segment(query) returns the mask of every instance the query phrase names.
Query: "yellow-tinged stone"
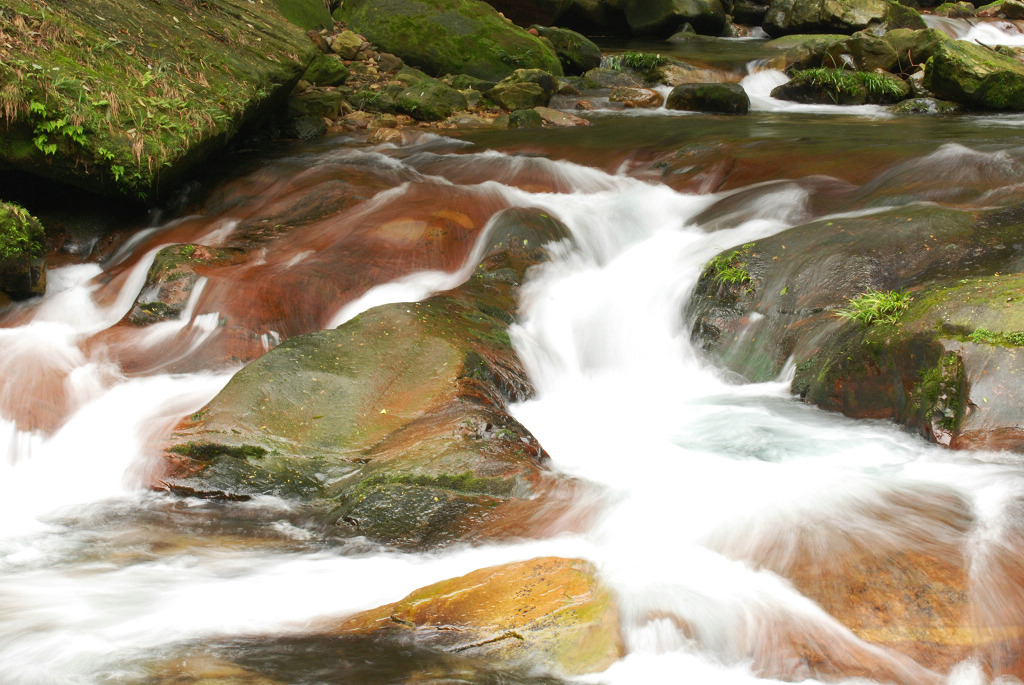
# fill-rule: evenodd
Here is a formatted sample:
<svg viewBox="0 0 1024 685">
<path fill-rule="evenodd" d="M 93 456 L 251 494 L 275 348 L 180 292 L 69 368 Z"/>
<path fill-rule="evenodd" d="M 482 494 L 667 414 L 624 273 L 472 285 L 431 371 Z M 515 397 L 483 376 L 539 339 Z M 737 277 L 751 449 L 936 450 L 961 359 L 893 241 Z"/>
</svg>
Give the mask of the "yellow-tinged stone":
<svg viewBox="0 0 1024 685">
<path fill-rule="evenodd" d="M 603 671 L 623 655 L 617 606 L 611 593 L 596 577 L 593 566 L 584 560 L 548 557 L 482 569 L 461 577 L 447 580 L 419 589 L 400 601 L 355 615 L 345 620 L 335 631 L 338 635 L 414 631 L 424 643 L 448 651 L 497 660 L 504 664 L 520 661 L 534 665 L 539 664 L 568 675 Z"/>
</svg>

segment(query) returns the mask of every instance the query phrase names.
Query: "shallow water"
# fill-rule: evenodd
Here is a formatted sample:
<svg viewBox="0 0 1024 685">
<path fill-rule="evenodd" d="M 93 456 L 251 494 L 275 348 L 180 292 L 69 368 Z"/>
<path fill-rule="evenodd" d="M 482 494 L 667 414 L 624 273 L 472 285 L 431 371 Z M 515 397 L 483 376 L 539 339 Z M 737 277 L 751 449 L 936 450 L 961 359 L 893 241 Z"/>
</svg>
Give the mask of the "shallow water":
<svg viewBox="0 0 1024 685">
<path fill-rule="evenodd" d="M 771 102 L 747 117 L 594 115 L 590 129 L 471 133 L 448 139 L 424 134 L 405 147 L 375 146 L 343 138 L 282 150 L 224 180 L 184 216 L 159 225 L 103 262 L 51 270 L 47 296 L 6 314 L 0 413 L 0 680 L 8 684 L 176 682 L 175 661 L 233 662 L 246 683 L 262 673 L 281 682 L 549 682 L 547 676 L 496 671 L 493 666 L 368 643 L 326 644 L 307 633 L 314 622 L 395 601 L 416 588 L 489 565 L 546 554 L 591 559 L 620 599 L 629 655 L 592 682 L 754 683 L 801 677 L 799 642 L 879 656 L 786 578 L 793 565 L 838 563 L 853 545 L 912 552 L 954 549 L 966 559 L 978 612 L 1004 610 L 1003 622 L 1024 624 L 1013 577 L 992 560 L 1019 558 L 1024 469 L 1003 455 L 948 452 L 885 423 L 852 420 L 815 410 L 789 396 L 787 380 L 738 386 L 701 360 L 690 344 L 683 308 L 704 263 L 720 251 L 825 216 L 926 202 L 973 208 L 1015 202 L 1024 177 L 1019 116 L 897 119 L 878 107 L 853 113 L 833 108 L 798 111 Z M 266 498 L 243 503 L 210 502 L 151 493 L 141 487 L 163 436 L 217 393 L 238 367 L 285 337 L 339 323 L 373 304 L 419 298 L 457 283 L 473 267 L 473 233 L 498 211 L 511 206 L 539 206 L 569 226 L 576 246 L 554 248 L 552 262 L 535 270 L 522 293 L 522 320 L 511 333 L 538 392 L 513 412 L 542 442 L 557 469 L 598 485 L 602 515 L 586 533 L 548 540 L 451 548 L 428 554 L 397 553 L 324 527 L 288 501 Z M 251 251 L 242 264 L 213 269 L 182 320 L 141 331 L 119 323 L 139 292 L 157 248 L 182 241 L 232 246 L 234 239 Z M 938 676 L 958 685 L 987 682 L 978 665 L 966 660 Z M 328 206 L 302 213 L 303 198 L 326 196 Z M 288 216 L 279 232 L 257 230 Z M 430 235 L 429 249 L 408 250 Z"/>
</svg>

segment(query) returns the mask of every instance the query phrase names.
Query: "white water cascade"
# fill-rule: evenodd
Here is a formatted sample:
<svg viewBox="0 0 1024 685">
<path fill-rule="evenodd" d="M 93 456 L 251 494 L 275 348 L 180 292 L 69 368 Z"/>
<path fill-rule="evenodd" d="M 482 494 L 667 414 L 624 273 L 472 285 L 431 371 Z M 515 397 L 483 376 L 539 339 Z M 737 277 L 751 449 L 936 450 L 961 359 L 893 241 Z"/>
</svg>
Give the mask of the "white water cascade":
<svg viewBox="0 0 1024 685">
<path fill-rule="evenodd" d="M 603 515 L 588 533 L 543 541 L 460 548 L 437 554 L 402 554 L 348 541 L 311 550 L 305 543 L 317 534 L 292 518 L 290 503 L 270 497 L 228 506 L 149 493 L 138 486 L 159 441 L 181 417 L 201 407 L 229 380 L 230 372 L 124 377 L 102 351 L 84 352 L 78 345 L 83 336 L 116 323 L 137 295 L 152 255 L 139 260 L 112 305 L 103 308 L 92 300 L 101 267 L 82 266 L 51 273 L 52 292 L 35 305 L 29 322 L 0 331 L 5 353 L 59 367 L 69 396 L 67 418 L 52 432 L 25 433 L 0 416 L 0 682 L 11 685 L 145 682 L 140 664 L 179 643 L 229 636 L 302 633 L 318 617 L 343 615 L 399 599 L 418 587 L 493 564 L 549 554 L 590 558 L 618 595 L 629 654 L 607 672 L 583 680 L 602 683 L 759 683 L 757 656 L 771 653 L 773 639 L 794 628 L 870 652 L 866 645 L 783 578 L 746 560 L 766 546 L 785 556 L 812 537 L 812 549 L 825 555 L 850 530 L 869 539 L 897 541 L 943 531 L 889 515 L 894 500 L 944 495 L 964 500 L 976 516 L 975 555 L 998 543 L 1006 505 L 1024 494 L 1024 474 L 1010 467 L 941 450 L 884 423 L 854 421 L 815 410 L 789 397 L 786 377 L 767 384 L 735 385 L 702 362 L 692 348 L 682 310 L 704 263 L 723 249 L 774 234 L 808 217 L 807 192 L 794 186 L 755 196 L 736 224 L 710 233 L 694 219 L 723 195 L 696 196 L 567 162 L 494 153 L 429 153 L 387 163 L 410 168 L 427 164 L 438 178 L 456 177 L 469 163 L 488 168 L 480 192 L 497 193 L 510 205 L 543 207 L 572 229 L 575 247 L 559 246 L 523 290 L 523 319 L 511 333 L 538 391 L 535 398 L 513 409 L 552 455 L 554 468 L 601 486 Z M 366 307 L 452 285 L 451 275 L 432 273 L 373 289 L 353 306 L 339 309 L 335 324 Z M 258 509 L 274 539 L 261 543 L 215 521 Z M 503 183 L 525 169 L 563 184 L 564 192 L 531 192 Z M 190 302 L 183 321 L 159 324 L 149 344 L 178 333 L 185 321 L 211 315 Z M 183 531 L 152 523 L 167 511 L 202 523 Z M 984 682 L 977 667 L 965 662 L 949 678 L 956 685 Z M 0 393 L 10 391 L 15 375 L 5 375 Z"/>
</svg>

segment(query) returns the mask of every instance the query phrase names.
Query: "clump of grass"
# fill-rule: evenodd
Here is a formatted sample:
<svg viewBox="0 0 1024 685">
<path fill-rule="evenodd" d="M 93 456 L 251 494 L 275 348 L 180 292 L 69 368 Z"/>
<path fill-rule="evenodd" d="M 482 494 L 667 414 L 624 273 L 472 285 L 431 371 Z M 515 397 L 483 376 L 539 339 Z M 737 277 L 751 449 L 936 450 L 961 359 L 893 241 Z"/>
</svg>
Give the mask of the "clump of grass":
<svg viewBox="0 0 1024 685">
<path fill-rule="evenodd" d="M 910 295 L 902 290 L 896 291 L 881 291 L 872 289 L 855 298 L 850 299 L 845 308 L 835 311 L 838 317 L 859 322 L 865 325 L 870 325 L 877 322 L 881 323 L 894 324 L 907 309 L 912 299 Z"/>
<path fill-rule="evenodd" d="M 728 254 L 719 255 L 708 262 L 706 269 L 716 283 L 727 285 L 736 285 L 746 283 L 752 280 L 746 268 L 746 262 L 742 259 L 755 243 L 748 243 L 733 251 Z"/>
<path fill-rule="evenodd" d="M 838 101 L 840 95 L 855 95 L 862 89 L 866 90 L 869 100 L 888 101 L 902 98 L 906 93 L 897 80 L 879 73 L 819 67 L 795 72 L 792 78 L 815 88 L 818 88 L 832 95 L 833 99 Z"/>
<path fill-rule="evenodd" d="M 984 328 L 977 328 L 967 336 L 968 340 L 977 343 L 1014 347 L 1024 347 L 1024 332 L 996 333 Z"/>
<path fill-rule="evenodd" d="M 664 63 L 664 58 L 659 54 L 654 54 L 635 51 L 631 51 L 610 57 L 608 61 L 608 67 L 617 71 L 627 68 L 643 73 L 648 73 Z"/>
</svg>

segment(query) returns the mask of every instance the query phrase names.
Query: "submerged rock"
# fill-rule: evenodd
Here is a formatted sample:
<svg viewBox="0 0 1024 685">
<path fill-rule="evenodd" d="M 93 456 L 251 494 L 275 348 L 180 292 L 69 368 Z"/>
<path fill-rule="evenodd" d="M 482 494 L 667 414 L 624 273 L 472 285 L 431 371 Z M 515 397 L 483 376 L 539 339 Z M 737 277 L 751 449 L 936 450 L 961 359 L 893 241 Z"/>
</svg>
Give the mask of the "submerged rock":
<svg viewBox="0 0 1024 685">
<path fill-rule="evenodd" d="M 331 521 L 376 540 L 403 546 L 429 545 L 472 536 L 498 524 L 527 535 L 526 517 L 544 505 L 546 455 L 529 432 L 506 412 L 507 401 L 527 397 L 532 390 L 505 330 L 514 317 L 516 292 L 527 268 L 543 258 L 543 243 L 565 237 L 564 227 L 535 210 L 507 210 L 493 222 L 489 254 L 465 285 L 420 302 L 377 306 L 338 328 L 291 338 L 240 371 L 213 401 L 178 427 L 165 454 L 161 471 L 153 477 L 153 487 L 207 497 L 243 500 L 262 493 L 297 499 L 321 511 Z"/>
<path fill-rule="evenodd" d="M 462 577 L 447 580 L 415 591 L 403 600 L 347 618 L 332 631 L 339 635 L 371 634 L 386 639 L 411 640 L 434 649 L 460 653 L 510 665 L 527 665 L 567 675 L 601 672 L 624 655 L 619 629 L 618 611 L 611 592 L 596 578 L 594 568 L 586 561 L 556 558 L 539 558 L 478 570 Z"/>
<path fill-rule="evenodd" d="M 418 0 L 347 0 L 334 16 L 387 52 L 393 53 L 408 63 L 433 74 L 468 74 L 485 80 L 500 81 L 518 68 L 535 68 L 561 75 L 561 66 L 555 54 L 536 37 L 502 18 L 492 7 L 478 0 L 445 0 L 441 3 Z"/>
<path fill-rule="evenodd" d="M 44 254 L 45 250 L 45 233 L 42 224 L 22 207 L 10 203 L 0 202 L 0 297 L 5 295 L 11 299 L 18 300 L 40 295 L 45 292 L 46 274 Z M 0 306 L 6 303 L 0 300 Z"/>
<path fill-rule="evenodd" d="M 284 20 L 273 3 L 254 4 L 245 0 L 209 0 L 203 3 L 139 3 L 132 0 L 109 0 L 100 13 L 87 3 L 48 3 L 16 0 L 5 3 L 5 30 L 9 30 L 8 52 L 0 63 L 0 90 L 5 104 L 0 142 L 0 165 L 124 199 L 152 201 L 179 183 L 194 167 L 229 142 L 242 126 L 277 109 L 317 52 L 315 46 L 300 28 Z M 116 30 L 118 26 L 132 26 L 130 39 Z"/>
</svg>

